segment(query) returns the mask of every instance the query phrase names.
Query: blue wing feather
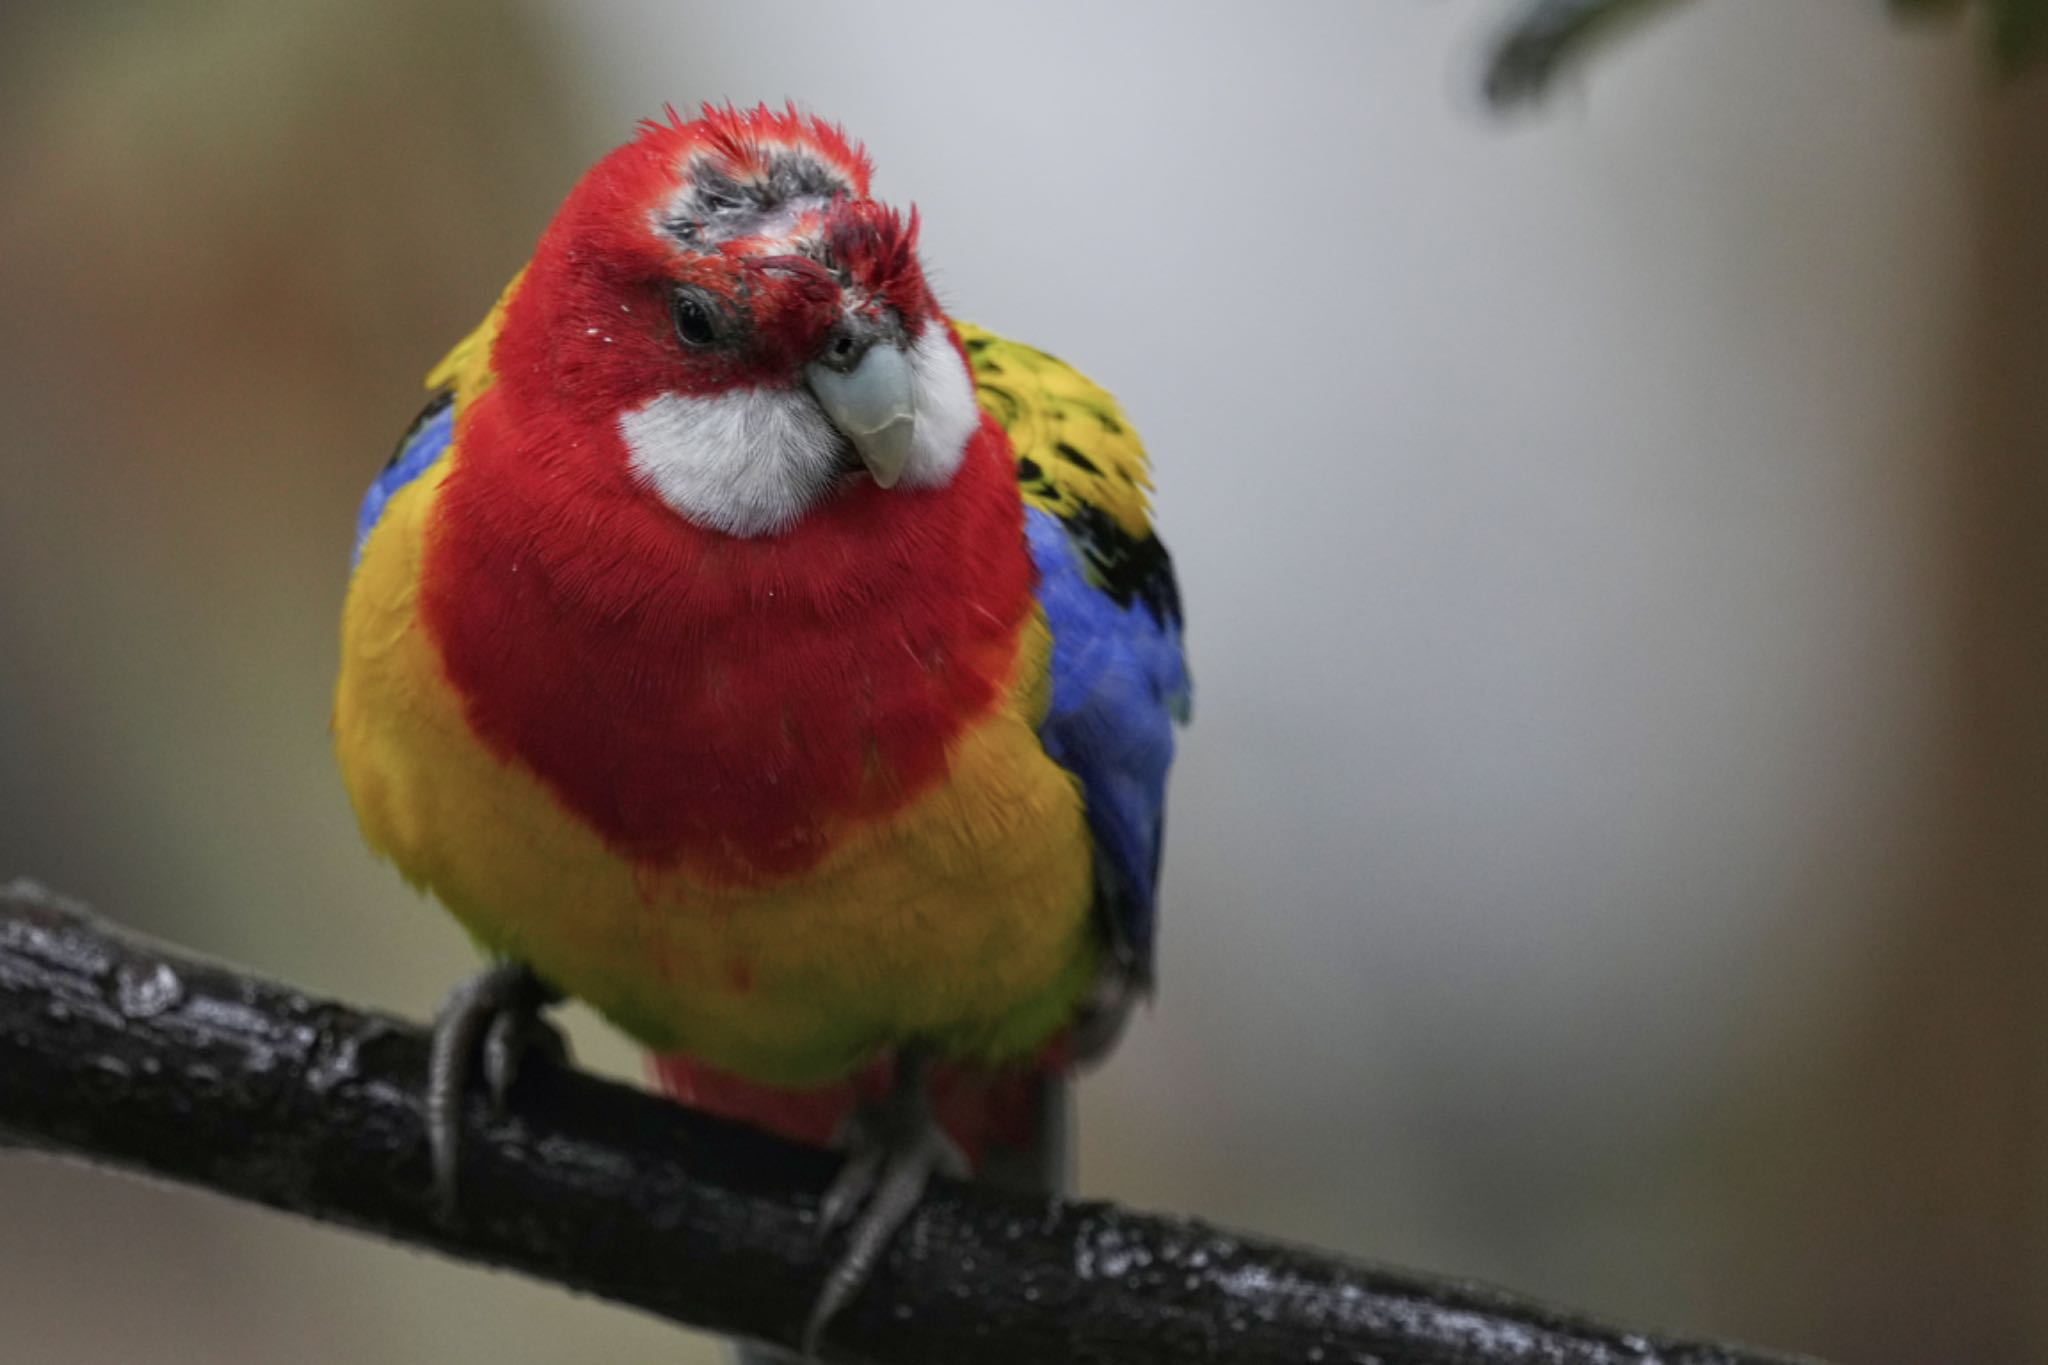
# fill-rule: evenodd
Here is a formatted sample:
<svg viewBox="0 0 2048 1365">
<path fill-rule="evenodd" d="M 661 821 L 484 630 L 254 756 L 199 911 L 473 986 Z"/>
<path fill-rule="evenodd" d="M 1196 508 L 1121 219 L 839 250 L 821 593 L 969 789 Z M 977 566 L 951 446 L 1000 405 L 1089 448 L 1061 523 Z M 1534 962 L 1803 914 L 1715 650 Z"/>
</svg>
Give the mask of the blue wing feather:
<svg viewBox="0 0 2048 1365">
<path fill-rule="evenodd" d="M 1066 522 L 1037 507 L 1027 510 L 1027 538 L 1039 574 L 1038 597 L 1052 634 L 1051 701 L 1039 733 L 1048 754 L 1081 781 L 1089 825 L 1098 853 L 1098 875 L 1109 929 L 1120 956 L 1146 980 L 1151 976 L 1166 779 L 1174 750 L 1174 722 L 1186 717 L 1190 689 L 1170 567 L 1160 551 L 1155 591 L 1115 594 L 1091 574 L 1088 554 Z"/>
<path fill-rule="evenodd" d="M 423 473 L 445 452 L 453 438 L 455 407 L 453 390 L 442 390 L 427 404 L 400 441 L 396 451 L 373 481 L 360 506 L 357 518 L 353 557 L 359 561 L 363 546 L 392 496 Z"/>
</svg>

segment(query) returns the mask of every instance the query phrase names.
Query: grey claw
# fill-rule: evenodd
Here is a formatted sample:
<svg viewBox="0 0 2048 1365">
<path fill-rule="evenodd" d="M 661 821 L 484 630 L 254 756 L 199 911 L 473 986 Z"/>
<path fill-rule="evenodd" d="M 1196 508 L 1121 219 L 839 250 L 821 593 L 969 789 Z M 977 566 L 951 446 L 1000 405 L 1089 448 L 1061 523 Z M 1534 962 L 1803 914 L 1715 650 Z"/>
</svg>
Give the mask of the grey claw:
<svg viewBox="0 0 2048 1365">
<path fill-rule="evenodd" d="M 502 1116 L 511 1090 L 527 1058 L 537 1054 L 558 1065 L 569 1061 L 568 1047 L 561 1033 L 537 1013 L 544 1000 L 518 1001 L 499 1011 L 491 1021 L 483 1039 L 482 1071 L 494 1113 Z"/>
<path fill-rule="evenodd" d="M 462 1103 L 480 1057 L 494 1107 L 500 1108 L 525 1052 L 539 1037 L 552 1036 L 557 1056 L 566 1056 L 558 1034 L 538 1018 L 538 1010 L 560 998 L 521 964 L 494 965 L 457 985 L 435 1017 L 425 1098 L 426 1128 L 439 1214 L 445 1223 L 455 1221 Z"/>
<path fill-rule="evenodd" d="M 509 1012 L 501 1012 L 491 1019 L 483 1037 L 481 1058 L 483 1077 L 494 1114 L 502 1115 L 506 1096 L 517 1073 L 520 1029 L 516 1016 Z"/>
<path fill-rule="evenodd" d="M 921 1057 L 912 1054 L 899 1060 L 898 1080 L 884 1103 L 857 1114 L 848 1134 L 848 1160 L 821 1201 L 819 1217 L 821 1236 L 848 1225 L 847 1245 L 822 1286 L 806 1322 L 800 1345 L 806 1360 L 814 1360 L 826 1326 L 862 1289 L 891 1239 L 915 1211 L 933 1174 L 968 1175 L 967 1160 L 930 1113 L 923 1085 Z"/>
<path fill-rule="evenodd" d="M 806 1323 L 802 1344 L 806 1358 L 815 1358 L 824 1329 L 835 1315 L 850 1302 L 867 1280 L 887 1244 L 914 1211 L 938 1163 L 936 1152 L 921 1151 L 889 1165 L 850 1233 L 847 1248 L 832 1269 L 818 1295 Z"/>
<path fill-rule="evenodd" d="M 819 1234 L 821 1239 L 845 1224 L 871 1195 L 881 1174 L 885 1153 L 879 1145 L 854 1149 L 821 1200 L 818 1218 Z"/>
</svg>

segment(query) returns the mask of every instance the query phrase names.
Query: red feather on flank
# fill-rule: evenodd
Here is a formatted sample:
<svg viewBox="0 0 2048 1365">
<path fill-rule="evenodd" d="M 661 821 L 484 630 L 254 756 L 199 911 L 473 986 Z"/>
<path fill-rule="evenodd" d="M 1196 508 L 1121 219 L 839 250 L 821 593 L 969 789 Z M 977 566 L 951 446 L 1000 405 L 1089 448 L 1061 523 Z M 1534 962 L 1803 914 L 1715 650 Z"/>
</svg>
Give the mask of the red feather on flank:
<svg viewBox="0 0 2048 1365">
<path fill-rule="evenodd" d="M 880 1101 L 889 1092 L 895 1068 L 892 1058 L 880 1059 L 847 1079 L 814 1088 L 793 1089 L 757 1084 L 679 1054 L 656 1055 L 649 1059 L 657 1088 L 683 1104 L 815 1146 L 829 1146 L 841 1136 L 858 1103 Z M 926 1088 L 939 1121 L 976 1170 L 991 1147 L 1029 1149 L 1038 1134 L 1039 1078 L 1049 1071 L 1065 1070 L 1071 1059 L 1064 1035 L 1034 1059 L 997 1070 L 942 1061 L 932 1064 Z"/>
</svg>

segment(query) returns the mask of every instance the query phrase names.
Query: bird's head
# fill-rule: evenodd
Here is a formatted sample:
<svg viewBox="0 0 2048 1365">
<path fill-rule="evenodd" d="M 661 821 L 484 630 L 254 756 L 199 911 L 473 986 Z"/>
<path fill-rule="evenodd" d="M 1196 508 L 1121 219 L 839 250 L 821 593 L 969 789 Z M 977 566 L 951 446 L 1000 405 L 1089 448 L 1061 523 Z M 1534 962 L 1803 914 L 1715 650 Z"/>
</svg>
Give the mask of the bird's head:
<svg viewBox="0 0 2048 1365">
<path fill-rule="evenodd" d="M 917 257 L 917 220 L 869 198 L 869 160 L 836 127 L 798 113 L 706 107 L 697 120 L 652 122 L 584 175 L 548 229 L 509 306 L 493 366 L 512 400 L 567 427 L 551 434 L 556 448 L 609 450 L 625 461 L 634 482 L 698 525 L 742 537 L 784 530 L 825 499 L 880 489 L 939 487 L 951 480 L 980 421 L 963 355 L 928 286 Z M 583 440 L 595 427 L 617 434 L 617 442 Z"/>
</svg>

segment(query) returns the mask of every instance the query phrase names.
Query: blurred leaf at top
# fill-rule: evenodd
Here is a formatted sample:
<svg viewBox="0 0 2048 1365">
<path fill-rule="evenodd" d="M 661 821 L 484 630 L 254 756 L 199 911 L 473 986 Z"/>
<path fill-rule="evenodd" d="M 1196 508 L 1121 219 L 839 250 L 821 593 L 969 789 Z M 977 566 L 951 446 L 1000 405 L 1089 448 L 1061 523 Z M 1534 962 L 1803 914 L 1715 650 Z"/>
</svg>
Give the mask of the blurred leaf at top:
<svg viewBox="0 0 2048 1365">
<path fill-rule="evenodd" d="M 1492 42 L 1483 78 L 1484 95 L 1497 110 L 1539 100 L 1560 73 L 1619 33 L 1658 12 L 1678 8 L 1683 0 L 1528 0 Z M 1883 7 L 1899 18 L 1948 17 L 1971 12 L 1983 27 L 1994 58 L 2003 72 L 2015 74 L 2048 56 L 2048 0 L 1883 0 Z"/>
</svg>

